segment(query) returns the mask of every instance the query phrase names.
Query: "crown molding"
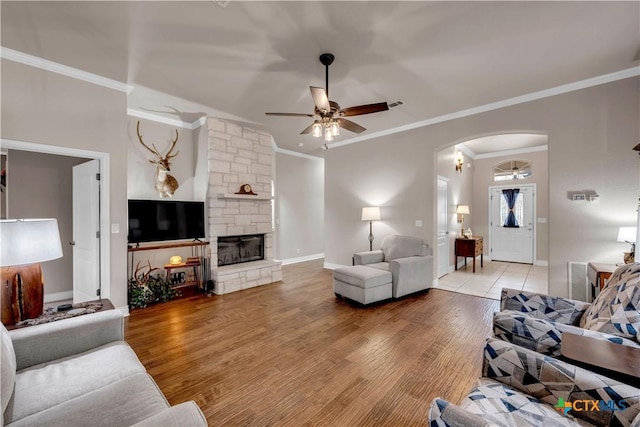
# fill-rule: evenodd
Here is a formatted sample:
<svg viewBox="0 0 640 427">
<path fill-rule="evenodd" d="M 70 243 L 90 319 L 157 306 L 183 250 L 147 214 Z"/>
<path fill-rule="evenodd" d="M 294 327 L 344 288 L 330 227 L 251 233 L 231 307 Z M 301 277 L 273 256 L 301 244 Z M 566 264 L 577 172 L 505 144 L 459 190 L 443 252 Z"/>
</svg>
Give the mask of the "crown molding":
<svg viewBox="0 0 640 427">
<path fill-rule="evenodd" d="M 69 77 L 115 90 L 129 94 L 135 88 L 131 85 L 78 69 L 47 60 L 8 48 L 0 46 L 0 58 L 8 60 L 59 74 Z"/>
<path fill-rule="evenodd" d="M 475 159 L 478 155 L 472 150 L 463 144 L 461 143 L 455 145 L 455 148 L 462 152 L 472 159 Z"/>
<path fill-rule="evenodd" d="M 479 154 L 473 159 L 483 159 L 499 157 L 506 156 L 512 156 L 520 154 L 532 153 L 533 152 L 548 151 L 548 145 L 543 145 L 517 149 L 505 150 L 497 152 L 483 154 Z"/>
<path fill-rule="evenodd" d="M 294 151 L 286 149 L 283 149 L 276 146 L 275 151 L 277 153 L 308 159 L 313 160 L 320 161 L 324 161 L 324 158 L 311 155 Z"/>
<path fill-rule="evenodd" d="M 640 75 L 640 66 L 636 66 L 631 68 L 551 88 L 512 98 L 467 109 L 421 121 L 349 139 L 332 144 L 330 148 L 338 147 L 414 129 L 474 115 L 516 105 L 583 89 L 624 79 Z"/>
<path fill-rule="evenodd" d="M 397 127 L 352 138 L 331 144 L 329 148 L 334 148 L 423 127 L 520 104 L 591 87 L 616 81 L 640 75 L 640 65 L 631 68 L 531 93 L 451 113 Z M 105 87 L 129 94 L 133 91 L 134 86 L 31 55 L 8 48 L 0 46 L 0 58 L 20 63 Z M 207 117 L 202 117 L 193 123 L 189 123 L 133 109 L 127 109 L 128 115 L 193 130 L 205 124 Z M 318 157 L 283 149 L 277 148 L 276 152 L 310 158 L 318 159 Z M 278 146 L 272 138 L 272 145 Z"/>
<path fill-rule="evenodd" d="M 127 110 L 127 115 L 130 116 L 152 121 L 186 129 L 193 130 L 198 128 L 206 123 L 206 116 L 202 116 L 201 118 L 197 120 L 192 123 L 186 122 L 179 120 L 170 118 L 147 112 L 129 108 Z"/>
</svg>

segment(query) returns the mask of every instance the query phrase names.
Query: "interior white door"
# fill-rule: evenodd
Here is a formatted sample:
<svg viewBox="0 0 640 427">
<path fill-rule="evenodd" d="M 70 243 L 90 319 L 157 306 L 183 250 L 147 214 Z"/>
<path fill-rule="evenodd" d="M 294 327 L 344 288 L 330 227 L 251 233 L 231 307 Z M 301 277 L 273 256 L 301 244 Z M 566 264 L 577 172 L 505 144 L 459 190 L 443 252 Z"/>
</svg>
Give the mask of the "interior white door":
<svg viewBox="0 0 640 427">
<path fill-rule="evenodd" d="M 73 286 L 73 302 L 77 303 L 92 300 L 99 298 L 100 280 L 100 236 L 99 232 L 100 216 L 100 189 L 99 172 L 100 164 L 99 160 L 92 160 L 73 167 L 72 173 L 73 181 Z"/>
<path fill-rule="evenodd" d="M 440 278 L 448 273 L 449 259 L 449 226 L 448 203 L 448 181 L 442 177 L 438 177 L 437 184 L 437 277 Z"/>
<path fill-rule="evenodd" d="M 492 260 L 533 264 L 534 234 L 534 220 L 535 210 L 533 186 L 513 186 L 500 188 L 492 187 L 490 193 L 490 228 L 491 232 L 490 239 L 490 252 Z M 505 219 L 509 212 L 509 205 L 502 191 L 507 188 L 519 190 L 513 211 L 518 225 L 514 227 L 505 226 Z"/>
</svg>

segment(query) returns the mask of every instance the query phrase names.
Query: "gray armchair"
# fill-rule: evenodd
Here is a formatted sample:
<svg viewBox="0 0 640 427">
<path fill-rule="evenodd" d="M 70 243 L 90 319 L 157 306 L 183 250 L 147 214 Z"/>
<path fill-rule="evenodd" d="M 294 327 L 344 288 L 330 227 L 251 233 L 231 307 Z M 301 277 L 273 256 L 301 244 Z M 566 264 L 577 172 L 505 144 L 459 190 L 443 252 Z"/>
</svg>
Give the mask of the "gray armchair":
<svg viewBox="0 0 640 427">
<path fill-rule="evenodd" d="M 362 265 L 392 272 L 392 296 L 396 298 L 430 288 L 433 280 L 433 257 L 429 246 L 421 239 L 409 236 L 391 235 L 383 239 L 380 250 L 361 252 L 354 254 L 354 265 Z"/>
</svg>

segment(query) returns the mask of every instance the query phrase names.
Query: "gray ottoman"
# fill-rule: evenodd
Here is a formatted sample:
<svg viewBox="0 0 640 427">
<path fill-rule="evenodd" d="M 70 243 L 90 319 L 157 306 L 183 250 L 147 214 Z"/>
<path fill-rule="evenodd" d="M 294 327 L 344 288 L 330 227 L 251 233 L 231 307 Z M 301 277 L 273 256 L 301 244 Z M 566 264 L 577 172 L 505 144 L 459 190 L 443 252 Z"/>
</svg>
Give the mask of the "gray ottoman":
<svg viewBox="0 0 640 427">
<path fill-rule="evenodd" d="M 348 298 L 366 305 L 375 302 L 392 298 L 392 276 L 391 272 L 361 265 L 337 268 L 333 272 L 333 286 L 336 296 Z"/>
</svg>

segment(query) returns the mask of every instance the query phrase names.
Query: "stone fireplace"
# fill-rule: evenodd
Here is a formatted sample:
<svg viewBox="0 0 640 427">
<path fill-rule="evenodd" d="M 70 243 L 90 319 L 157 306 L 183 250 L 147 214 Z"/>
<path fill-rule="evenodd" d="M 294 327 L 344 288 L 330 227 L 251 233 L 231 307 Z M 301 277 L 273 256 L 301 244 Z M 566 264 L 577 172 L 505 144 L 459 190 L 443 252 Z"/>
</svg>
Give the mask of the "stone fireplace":
<svg viewBox="0 0 640 427">
<path fill-rule="evenodd" d="M 272 147 L 270 135 L 232 122 L 215 118 L 208 118 L 208 163 L 209 185 L 208 190 L 209 228 L 211 255 L 211 275 L 214 281 L 216 294 L 223 294 L 276 282 L 282 280 L 281 263 L 274 260 L 272 213 Z M 256 235 L 262 236 L 262 259 L 258 260 L 256 255 L 246 256 L 247 245 L 254 249 L 258 244 L 255 239 Z M 229 265 L 219 265 L 213 260 L 222 259 L 245 258 L 242 262 L 222 262 Z M 234 240 L 239 241 L 239 245 L 245 246 L 244 252 L 232 248 Z M 250 192 L 240 190 L 245 184 L 249 184 Z"/>
</svg>

